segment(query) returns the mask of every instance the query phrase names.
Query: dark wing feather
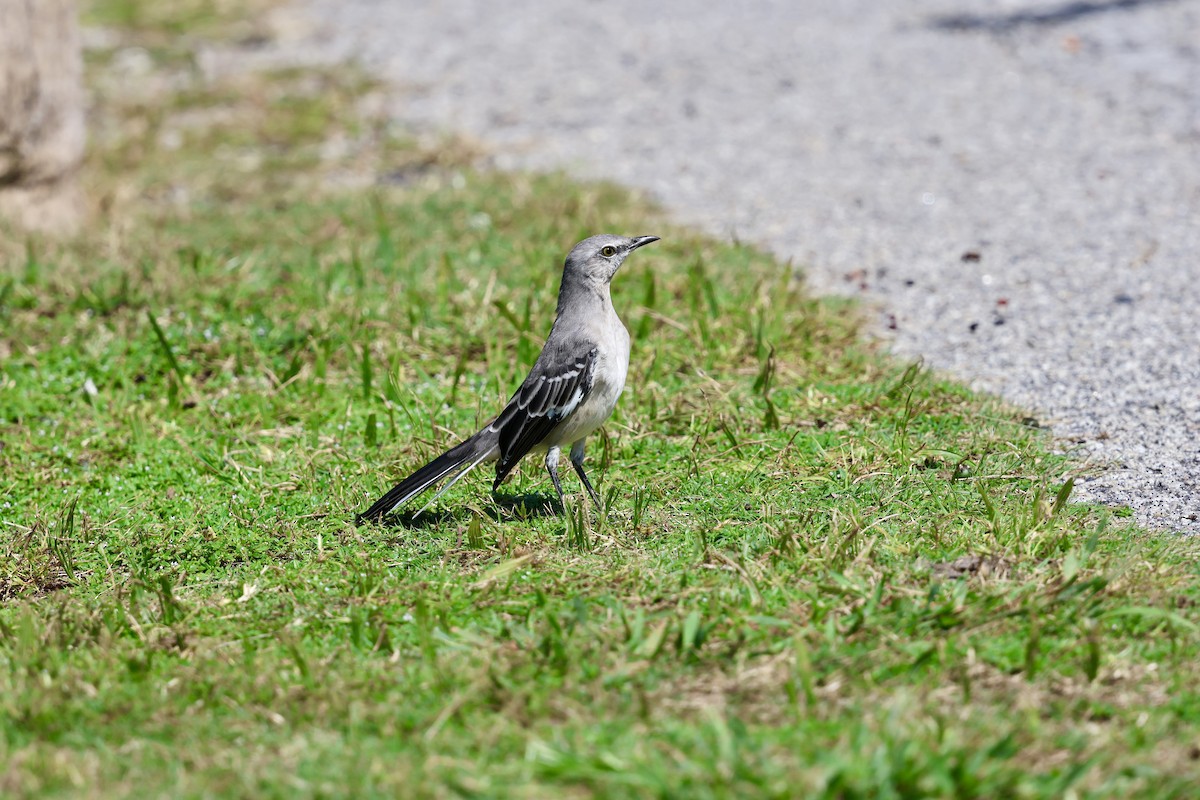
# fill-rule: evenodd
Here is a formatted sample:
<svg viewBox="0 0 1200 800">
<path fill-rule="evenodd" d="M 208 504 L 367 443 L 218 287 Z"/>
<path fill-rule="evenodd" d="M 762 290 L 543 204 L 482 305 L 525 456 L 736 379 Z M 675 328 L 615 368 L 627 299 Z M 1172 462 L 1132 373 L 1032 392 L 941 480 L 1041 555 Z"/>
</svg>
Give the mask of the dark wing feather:
<svg viewBox="0 0 1200 800">
<path fill-rule="evenodd" d="M 499 433 L 500 456 L 497 465 L 495 486 L 499 486 L 524 455 L 545 439 L 558 423 L 574 411 L 591 390 L 598 353 L 598 349 L 594 347 L 573 357 L 568 352 L 559 352 L 539 361 L 503 411 L 490 427 Z"/>
</svg>

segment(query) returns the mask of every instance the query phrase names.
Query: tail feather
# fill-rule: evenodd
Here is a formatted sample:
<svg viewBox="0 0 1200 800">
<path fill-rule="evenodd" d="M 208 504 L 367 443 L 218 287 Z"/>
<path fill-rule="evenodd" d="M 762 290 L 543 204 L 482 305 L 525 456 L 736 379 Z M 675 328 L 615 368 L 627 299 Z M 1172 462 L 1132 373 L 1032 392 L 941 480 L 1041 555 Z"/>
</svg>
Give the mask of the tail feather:
<svg viewBox="0 0 1200 800">
<path fill-rule="evenodd" d="M 379 521 L 396 508 L 418 496 L 455 471 L 459 471 L 450 485 L 454 483 L 473 467 L 487 458 L 496 446 L 496 442 L 486 441 L 488 430 L 484 430 L 431 461 L 400 482 L 356 518 L 356 524 Z"/>
<path fill-rule="evenodd" d="M 489 452 L 485 450 L 464 466 L 437 491 L 434 495 L 421 509 L 417 515 L 424 513 L 440 497 L 451 488 L 463 477 L 488 456 Z"/>
</svg>

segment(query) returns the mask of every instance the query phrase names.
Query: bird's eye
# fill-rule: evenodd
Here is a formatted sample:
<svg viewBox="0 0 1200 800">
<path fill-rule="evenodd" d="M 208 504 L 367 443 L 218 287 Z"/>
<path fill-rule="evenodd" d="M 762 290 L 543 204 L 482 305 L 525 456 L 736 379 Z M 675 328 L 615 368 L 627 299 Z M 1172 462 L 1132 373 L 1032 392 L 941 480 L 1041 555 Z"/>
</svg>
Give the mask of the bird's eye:
<svg viewBox="0 0 1200 800">
<path fill-rule="evenodd" d="M 612 246 L 604 246 L 600 251 L 601 255 L 607 258 L 614 256 L 616 253 L 616 249 Z"/>
</svg>

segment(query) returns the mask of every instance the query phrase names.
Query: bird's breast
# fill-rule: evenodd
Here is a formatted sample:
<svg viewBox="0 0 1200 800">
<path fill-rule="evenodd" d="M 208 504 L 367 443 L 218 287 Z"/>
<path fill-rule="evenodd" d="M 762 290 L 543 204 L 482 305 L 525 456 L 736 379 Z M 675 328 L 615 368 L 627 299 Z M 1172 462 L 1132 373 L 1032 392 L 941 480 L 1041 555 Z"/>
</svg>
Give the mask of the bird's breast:
<svg viewBox="0 0 1200 800">
<path fill-rule="evenodd" d="M 591 388 L 578 407 L 551 438 L 557 443 L 568 444 L 582 439 L 600 427 L 612 413 L 624 388 L 627 376 L 629 357 L 629 335 L 619 319 L 615 325 L 606 326 L 605 335 L 596 337 L 597 357 Z"/>
</svg>

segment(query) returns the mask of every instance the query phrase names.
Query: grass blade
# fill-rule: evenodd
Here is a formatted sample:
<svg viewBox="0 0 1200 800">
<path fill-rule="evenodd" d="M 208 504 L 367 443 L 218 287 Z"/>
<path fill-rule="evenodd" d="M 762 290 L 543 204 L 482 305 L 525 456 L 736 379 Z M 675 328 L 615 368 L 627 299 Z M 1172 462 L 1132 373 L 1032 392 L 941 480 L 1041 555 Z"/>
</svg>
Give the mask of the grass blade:
<svg viewBox="0 0 1200 800">
<path fill-rule="evenodd" d="M 175 355 L 174 351 L 153 313 L 147 308 L 146 315 L 158 342 L 160 349 L 168 363 L 170 369 L 181 385 L 184 383 L 184 374 Z"/>
<path fill-rule="evenodd" d="M 1074 478 L 1070 477 L 1062 486 L 1058 492 L 1051 508 L 1051 516 L 1057 516 L 1063 509 L 1066 505 L 1072 492 L 1074 484 Z"/>
</svg>

